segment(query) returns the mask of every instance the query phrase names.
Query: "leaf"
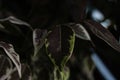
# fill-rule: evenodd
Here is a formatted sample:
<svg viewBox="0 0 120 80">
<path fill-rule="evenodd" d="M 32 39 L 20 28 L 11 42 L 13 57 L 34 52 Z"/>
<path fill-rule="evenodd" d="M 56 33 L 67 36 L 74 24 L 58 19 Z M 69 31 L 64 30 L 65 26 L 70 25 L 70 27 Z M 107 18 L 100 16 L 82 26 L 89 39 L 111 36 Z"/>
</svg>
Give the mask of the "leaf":
<svg viewBox="0 0 120 80">
<path fill-rule="evenodd" d="M 0 26 L 0 31 L 2 32 L 9 33 L 1 23 Z"/>
<path fill-rule="evenodd" d="M 10 44 L 8 44 L 4 42 L 0 42 L 0 47 L 3 48 L 6 53 L 15 65 L 18 71 L 19 77 L 21 77 L 21 65 L 20 61 L 19 56 L 15 51 L 12 45 Z"/>
<path fill-rule="evenodd" d="M 22 64 L 22 72 L 21 70 L 22 74 L 22 80 L 31 80 L 32 73 L 31 72 L 30 67 L 26 64 Z"/>
<path fill-rule="evenodd" d="M 45 42 L 45 38 L 47 37 L 47 30 L 35 29 L 33 32 L 33 39 L 34 51 L 34 55 L 36 55 L 42 47 L 43 46 Z"/>
<path fill-rule="evenodd" d="M 17 26 L 13 24 L 6 22 L 2 22 L 0 25 L 4 27 L 5 28 L 1 28 L 0 26 L 0 31 L 6 34 L 11 35 L 15 35 L 15 36 L 19 35 L 23 35 L 23 34 L 20 28 Z M 16 33 L 17 33 L 17 34 L 16 35 Z"/>
<path fill-rule="evenodd" d="M 21 70 L 22 78 L 20 79 L 18 73 L 17 74 L 17 70 L 18 69 L 14 68 L 12 74 L 11 72 L 10 78 L 6 79 L 8 80 L 32 80 L 31 77 L 32 79 L 31 75 L 32 77 L 31 71 L 28 65 L 26 64 L 22 64 L 21 66 Z"/>
<path fill-rule="evenodd" d="M 55 76 L 50 78 L 52 79 L 50 80 L 68 80 L 70 76 L 70 72 L 69 68 L 65 66 L 61 71 L 58 71 L 57 67 L 54 67 L 53 73 L 51 74 L 54 74 L 49 76 Z"/>
<path fill-rule="evenodd" d="M 54 65 L 56 65 L 60 67 L 64 67 L 64 66 L 71 56 L 72 52 L 73 52 L 75 39 L 75 35 L 71 28 L 70 28 L 66 26 L 58 25 L 54 27 L 48 36 L 47 40 L 46 41 L 46 45 L 48 52 L 48 54 L 52 61 Z"/>
<path fill-rule="evenodd" d="M 81 24 L 76 24 L 72 23 L 74 24 L 66 24 L 66 26 L 70 26 L 73 30 L 75 33 L 76 37 L 77 37 L 84 40 L 91 40 L 91 39 L 88 32 L 87 31 Z"/>
<path fill-rule="evenodd" d="M 0 25 L 0 29 L 4 29 L 5 28 L 1 23 Z"/>
<path fill-rule="evenodd" d="M 30 26 L 31 25 L 26 22 L 16 18 L 17 17 L 11 16 L 8 17 L 3 19 L 0 19 L 0 22 L 8 21 L 14 24 L 20 25 L 24 25 L 28 27 L 32 30 L 32 27 Z"/>
<path fill-rule="evenodd" d="M 10 72 L 11 73 L 13 66 L 12 65 L 12 61 L 11 63 L 10 58 L 9 60 L 6 56 L 0 55 L 0 80 L 4 80 L 8 77 L 9 77 Z"/>
<path fill-rule="evenodd" d="M 89 20 L 85 20 L 84 23 L 86 25 L 86 29 L 90 30 L 93 34 L 104 41 L 110 46 L 117 51 L 120 52 L 120 46 L 118 42 L 114 37 L 109 31 L 110 30 L 105 29 L 102 25 L 96 22 Z"/>
</svg>

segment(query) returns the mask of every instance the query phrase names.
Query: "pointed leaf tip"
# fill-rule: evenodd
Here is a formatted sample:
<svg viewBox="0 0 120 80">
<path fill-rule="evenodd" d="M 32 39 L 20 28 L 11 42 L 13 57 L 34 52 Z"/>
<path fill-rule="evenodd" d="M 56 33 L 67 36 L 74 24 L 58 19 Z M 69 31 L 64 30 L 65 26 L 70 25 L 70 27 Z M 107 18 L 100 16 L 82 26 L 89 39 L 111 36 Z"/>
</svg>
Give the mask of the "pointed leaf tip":
<svg viewBox="0 0 120 80">
<path fill-rule="evenodd" d="M 84 28 L 85 27 L 80 24 L 74 24 L 76 23 L 70 24 L 71 23 L 67 24 L 65 24 L 71 27 L 75 33 L 76 37 L 77 37 L 84 40 L 91 40 L 90 36 L 86 29 Z"/>
<path fill-rule="evenodd" d="M 119 52 L 120 52 L 120 46 L 119 42 L 115 39 L 111 32 L 105 28 L 100 24 L 94 21 L 90 20 L 86 20 L 85 19 L 84 24 L 86 27 L 86 29 L 90 30 L 93 34 L 105 42 L 115 50 Z"/>
<path fill-rule="evenodd" d="M 0 19 L 0 22 L 9 21 L 11 23 L 19 25 L 25 25 L 26 26 L 32 30 L 33 30 L 31 26 L 31 25 L 26 22 L 19 19 L 13 16 L 9 16 L 9 17 L 2 19 Z"/>
</svg>

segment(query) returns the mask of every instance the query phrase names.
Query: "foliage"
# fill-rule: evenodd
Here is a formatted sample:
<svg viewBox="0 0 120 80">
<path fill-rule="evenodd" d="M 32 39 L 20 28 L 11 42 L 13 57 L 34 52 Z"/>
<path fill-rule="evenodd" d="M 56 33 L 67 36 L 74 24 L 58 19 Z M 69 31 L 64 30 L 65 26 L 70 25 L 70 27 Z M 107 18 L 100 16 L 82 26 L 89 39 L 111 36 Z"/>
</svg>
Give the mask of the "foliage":
<svg viewBox="0 0 120 80">
<path fill-rule="evenodd" d="M 32 1 L 24 0 L 18 1 L 1 0 L 0 3 L 0 64 L 1 62 L 0 69 L 0 80 L 82 80 L 94 80 L 95 78 L 94 73 L 95 69 L 95 65 L 91 59 L 91 55 L 92 53 L 91 49 L 94 49 L 103 59 L 104 60 L 109 62 L 109 60 L 105 58 L 107 57 L 107 56 L 111 58 L 111 60 L 115 61 L 119 59 L 120 47 L 119 43 L 116 37 L 111 31 L 111 27 L 110 30 L 103 27 L 100 23 L 89 18 L 89 10 L 87 13 L 88 1 L 86 0 L 58 0 L 58 2 L 54 0 L 53 1 L 45 0 L 30 0 Z M 108 66 L 109 64 L 111 69 L 112 67 L 108 62 Z M 117 61 L 116 64 L 118 63 Z"/>
</svg>

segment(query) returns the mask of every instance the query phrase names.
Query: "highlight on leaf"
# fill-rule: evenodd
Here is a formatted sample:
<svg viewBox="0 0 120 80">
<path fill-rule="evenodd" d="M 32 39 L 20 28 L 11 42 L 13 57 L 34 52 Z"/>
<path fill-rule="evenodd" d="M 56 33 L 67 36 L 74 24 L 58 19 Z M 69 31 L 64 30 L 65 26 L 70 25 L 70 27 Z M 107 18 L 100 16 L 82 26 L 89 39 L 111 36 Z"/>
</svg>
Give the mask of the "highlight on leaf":
<svg viewBox="0 0 120 80">
<path fill-rule="evenodd" d="M 86 29 L 84 28 L 85 27 L 80 24 L 70 23 L 67 23 L 69 24 L 65 24 L 72 28 L 75 33 L 76 37 L 77 37 L 84 40 L 91 40 L 90 36 Z"/>
<path fill-rule="evenodd" d="M 19 56 L 15 51 L 12 45 L 11 44 L 7 44 L 7 43 L 1 41 L 0 43 L 0 47 L 4 50 L 7 55 L 12 61 L 15 65 L 18 71 L 19 76 L 21 79 L 21 63 L 19 57 Z"/>
<path fill-rule="evenodd" d="M 104 41 L 110 46 L 117 51 L 120 52 L 120 44 L 119 43 L 114 37 L 110 31 L 106 29 L 100 24 L 94 21 L 90 20 L 86 20 L 85 19 L 84 24 L 86 27 L 86 29 L 90 30 L 93 34 Z"/>
<path fill-rule="evenodd" d="M 32 30 L 32 29 L 31 25 L 26 22 L 19 19 L 13 16 L 9 16 L 9 17 L 2 19 L 0 19 L 0 22 L 10 21 L 8 22 L 19 25 L 24 25 L 28 27 Z"/>
<path fill-rule="evenodd" d="M 32 74 L 30 69 L 28 65 L 26 64 L 22 64 L 21 67 L 22 68 L 21 71 L 22 76 L 21 79 L 19 77 L 18 73 L 17 72 L 17 68 L 14 68 L 11 74 L 10 73 L 10 77 L 9 80 L 28 80 L 32 80 Z"/>
</svg>

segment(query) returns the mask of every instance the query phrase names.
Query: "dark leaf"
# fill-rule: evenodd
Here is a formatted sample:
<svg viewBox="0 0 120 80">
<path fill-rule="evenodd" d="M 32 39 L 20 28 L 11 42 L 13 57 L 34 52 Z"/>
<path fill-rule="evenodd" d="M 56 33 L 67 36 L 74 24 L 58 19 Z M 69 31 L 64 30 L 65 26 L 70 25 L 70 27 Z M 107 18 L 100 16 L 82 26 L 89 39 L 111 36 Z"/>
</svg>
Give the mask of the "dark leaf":
<svg viewBox="0 0 120 80">
<path fill-rule="evenodd" d="M 0 25 L 0 29 L 4 29 L 5 28 L 1 23 Z"/>
<path fill-rule="evenodd" d="M 9 23 L 10 22 L 1 22 L 0 27 L 0 31 L 6 34 L 12 35 L 23 35 L 22 31 L 21 30 L 17 25 Z M 16 34 L 16 33 L 17 33 L 18 34 Z"/>
<path fill-rule="evenodd" d="M 12 74 L 11 72 L 10 78 L 6 79 L 8 80 L 31 80 L 32 77 L 30 76 L 32 76 L 31 71 L 28 65 L 24 64 L 21 65 L 21 70 L 22 78 L 20 79 L 18 73 L 17 74 L 17 70 L 18 69 L 14 68 Z"/>
<path fill-rule="evenodd" d="M 36 29 L 33 31 L 33 39 L 34 51 L 34 55 L 36 55 L 40 49 L 41 49 L 45 42 L 45 38 L 47 37 L 47 31 L 46 30 Z"/>
<path fill-rule="evenodd" d="M 0 23 L 1 22 L 9 21 L 11 23 L 20 25 L 24 25 L 28 27 L 32 30 L 32 27 L 26 22 L 16 18 L 17 17 L 12 16 L 9 16 L 9 17 L 2 19 L 0 19 Z"/>
<path fill-rule="evenodd" d="M 0 31 L 2 32 L 9 33 L 9 30 L 8 32 L 2 24 L 0 24 Z"/>
<path fill-rule="evenodd" d="M 70 28 L 66 26 L 60 25 L 58 25 L 54 27 L 48 36 L 48 38 L 46 42 L 47 42 L 46 45 L 46 46 L 48 50 L 49 54 L 48 54 L 51 59 L 52 59 L 53 63 L 59 66 L 63 67 L 70 57 L 73 51 L 75 39 L 75 35 L 71 28 Z"/>
<path fill-rule="evenodd" d="M 86 29 L 90 30 L 93 34 L 104 41 L 114 49 L 118 51 L 119 53 L 120 51 L 120 46 L 118 42 L 110 32 L 110 31 L 104 28 L 103 26 L 96 22 L 89 20 L 85 20 L 84 23 L 86 25 Z"/>
<path fill-rule="evenodd" d="M 12 71 L 13 66 L 12 65 L 12 61 L 11 63 L 10 58 L 9 60 L 6 56 L 0 55 L 0 80 L 4 80 L 7 79 Z"/>
<path fill-rule="evenodd" d="M 6 53 L 13 62 L 15 65 L 18 71 L 19 75 L 20 78 L 21 76 L 21 65 L 20 61 L 19 56 L 15 51 L 12 45 L 10 44 L 8 44 L 4 42 L 0 42 L 0 47 L 3 48 Z"/>
<path fill-rule="evenodd" d="M 76 24 L 72 23 L 74 24 L 70 23 L 72 24 L 65 24 L 71 27 L 75 33 L 76 37 L 80 38 L 84 40 L 91 40 L 91 39 L 86 29 L 80 24 Z"/>
</svg>

